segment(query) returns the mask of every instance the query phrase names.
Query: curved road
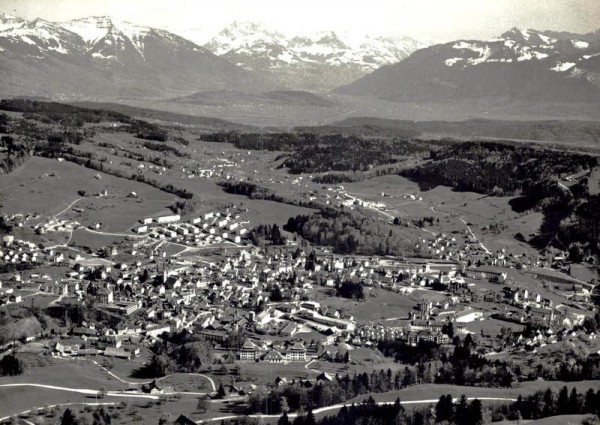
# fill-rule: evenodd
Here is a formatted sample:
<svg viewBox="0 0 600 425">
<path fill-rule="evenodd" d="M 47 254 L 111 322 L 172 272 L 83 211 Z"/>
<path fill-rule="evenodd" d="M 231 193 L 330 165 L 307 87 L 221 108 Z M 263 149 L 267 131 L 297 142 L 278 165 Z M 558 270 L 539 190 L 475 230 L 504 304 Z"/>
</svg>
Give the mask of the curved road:
<svg viewBox="0 0 600 425">
<path fill-rule="evenodd" d="M 95 396 L 99 396 L 101 392 L 100 390 L 73 388 L 31 383 L 16 383 L 12 384 L 1 384 L 0 388 L 27 387 L 41 388 L 59 391 L 72 392 L 80 394 Z M 107 391 L 104 396 L 116 397 L 137 398 L 158 400 L 161 396 L 138 393 L 126 393 L 118 391 Z M 246 415 L 228 415 L 199 420 L 196 423 L 200 424 L 244 417 Z M 337 410 L 349 405 L 348 403 L 342 403 L 323 407 L 313 410 L 313 413 L 318 414 L 325 412 Z M 498 401 L 513 402 L 517 400 L 512 398 L 492 397 L 468 397 L 468 401 L 476 398 L 482 401 Z M 425 399 L 419 400 L 400 401 L 402 405 L 423 404 L 428 404 L 437 403 L 438 399 Z M 54 406 L 81 405 L 114 405 L 114 402 L 100 403 L 62 403 Z M 249 417 L 259 419 L 263 418 L 268 419 L 275 419 L 280 417 L 280 415 L 259 414 L 249 415 Z M 160 395 L 189 395 L 193 396 L 204 395 L 207 393 L 177 392 L 168 392 Z M 19 415 L 42 409 L 47 406 L 35 407 L 18 414 Z M 394 404 L 395 401 L 377 402 L 378 405 L 383 405 Z M 288 418 L 296 418 L 300 413 L 289 413 Z M 0 418 L 0 422 L 8 419 L 13 415 Z M 225 399 L 223 400 L 210 400 L 216 402 L 221 402 L 233 399 Z M 457 398 L 453 399 L 456 403 Z"/>
<path fill-rule="evenodd" d="M 244 417 L 244 415 L 232 415 L 228 416 L 223 416 L 204 419 L 196 421 L 197 424 L 201 424 Z M 348 402 L 340 404 L 327 406 L 313 410 L 313 414 L 317 414 L 340 409 L 345 406 L 349 406 Z M 466 399 L 470 400 L 477 399 L 483 401 L 499 401 L 514 402 L 517 400 L 512 398 L 480 397 L 469 397 Z M 401 405 L 424 404 L 438 403 L 439 399 L 427 399 L 423 400 L 400 401 Z M 254 415 L 248 415 L 248 417 L 259 419 L 265 418 L 266 419 L 278 419 L 281 415 L 256 414 Z M 377 402 L 377 405 L 386 405 L 395 404 L 394 400 L 389 402 Z M 289 413 L 287 417 L 291 419 L 303 414 L 293 413 Z M 456 402 L 458 399 L 454 397 L 453 401 Z"/>
<path fill-rule="evenodd" d="M 99 367 L 111 376 L 121 382 L 132 385 L 139 385 L 148 384 L 153 381 L 139 382 L 128 381 L 120 377 L 98 363 L 94 360 L 92 360 L 92 363 Z M 217 391 L 216 385 L 213 379 L 207 375 L 196 373 L 180 373 L 176 375 L 198 376 L 207 379 L 210 383 L 213 391 Z M 176 374 L 171 374 L 157 379 L 154 381 L 160 381 L 166 379 Z M 188 392 L 185 394 L 206 394 L 204 393 L 192 393 Z"/>
</svg>

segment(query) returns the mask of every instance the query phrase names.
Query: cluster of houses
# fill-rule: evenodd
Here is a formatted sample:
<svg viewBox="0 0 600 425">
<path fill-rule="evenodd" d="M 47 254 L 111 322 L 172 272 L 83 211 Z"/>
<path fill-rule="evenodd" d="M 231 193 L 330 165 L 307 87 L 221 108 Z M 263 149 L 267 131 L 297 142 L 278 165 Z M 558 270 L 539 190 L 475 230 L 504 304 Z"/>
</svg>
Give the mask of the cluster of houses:
<svg viewBox="0 0 600 425">
<path fill-rule="evenodd" d="M 60 266 L 66 269 L 64 277 L 56 280 L 43 273 L 16 272 L 0 291 L 0 303 L 20 302 L 23 288 L 56 297 L 55 306 L 82 305 L 92 300 L 94 308 L 122 318 L 115 326 L 105 327 L 98 323 L 77 324 L 70 334 L 85 341 L 49 346 L 54 355 L 102 355 L 127 358 L 137 355 L 135 349 L 165 332 L 185 330 L 201 335 L 219 350 L 230 351 L 230 336 L 241 333 L 247 338 L 236 354 L 239 360 L 284 363 L 306 361 L 320 353 L 302 337 L 306 335 L 319 335 L 323 342 L 343 341 L 358 346 L 371 346 L 384 339 L 401 339 L 412 345 L 426 340 L 442 344 L 449 342 L 446 326 L 452 323 L 454 333 L 465 332 L 465 324 L 488 316 L 468 305 L 476 296 L 468 289 L 482 282 L 496 284 L 498 289 L 486 292 L 482 301 L 502 302 L 513 308 L 501 320 L 523 323 L 530 321 L 560 325 L 580 323 L 580 318 L 555 307 L 537 292 L 530 291 L 512 281 L 507 270 L 523 258 L 514 258 L 502 251 L 477 256 L 477 264 L 442 256 L 434 259 L 332 255 L 325 250 L 306 252 L 293 246 L 278 248 L 241 247 L 228 254 L 197 261 L 192 257 L 168 257 L 157 246 L 149 247 L 141 240 L 130 241 L 129 245 L 111 246 L 104 250 L 108 261 L 101 265 L 88 265 L 79 255 L 48 245 L 37 245 L 11 237 L 4 237 L 1 249 L 3 264 L 30 261 L 34 256 L 44 264 Z M 328 307 L 328 302 L 315 301 L 316 287 L 330 288 L 332 294 L 340 283 L 348 280 L 358 282 L 366 288 L 377 288 L 409 295 L 415 290 L 432 288 L 445 294 L 446 302 L 425 302 L 402 318 L 402 322 L 378 323 L 356 321 L 351 312 Z M 199 233 L 223 237 L 223 233 L 242 236 L 245 232 L 239 217 L 230 213 L 209 212 L 185 222 L 176 214 L 141 220 L 142 231 L 157 238 L 179 238 L 188 241 Z M 459 246 L 454 235 L 441 234 L 426 242 L 441 253 L 455 253 Z"/>
<path fill-rule="evenodd" d="M 2 239 L 3 244 L 0 247 L 0 264 L 12 264 L 18 269 L 20 264 L 37 263 L 37 264 L 52 263 L 61 263 L 64 259 L 64 254 L 51 248 L 45 249 L 32 242 L 18 239 L 15 239 L 13 235 L 5 235 Z"/>
<path fill-rule="evenodd" d="M 237 244 L 242 243 L 242 239 L 247 233 L 247 229 L 242 226 L 239 215 L 235 216 L 218 212 L 209 212 L 182 223 L 180 214 L 165 215 L 154 218 L 151 217 L 140 220 L 141 225 L 135 228 L 134 231 L 139 234 L 146 234 L 151 237 L 161 240 L 167 240 L 191 246 L 201 246 L 221 243 L 226 241 Z"/>
</svg>

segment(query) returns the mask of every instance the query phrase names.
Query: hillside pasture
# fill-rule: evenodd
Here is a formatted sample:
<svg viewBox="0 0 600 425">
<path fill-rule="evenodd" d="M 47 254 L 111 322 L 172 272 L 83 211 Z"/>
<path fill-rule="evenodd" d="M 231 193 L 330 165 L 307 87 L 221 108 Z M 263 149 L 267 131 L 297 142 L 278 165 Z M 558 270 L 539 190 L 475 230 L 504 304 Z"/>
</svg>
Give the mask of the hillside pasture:
<svg viewBox="0 0 600 425">
<path fill-rule="evenodd" d="M 168 207 L 176 197 L 145 184 L 104 174 L 69 162 L 37 157 L 32 157 L 11 173 L 3 177 L 0 183 L 0 189 L 3 211 L 9 214 L 20 213 L 33 215 L 37 213 L 44 217 L 59 217 L 63 219 L 74 219 L 86 226 L 96 222 L 103 222 L 105 230 L 116 231 L 127 231 L 141 218 L 152 215 L 169 213 Z M 92 195 L 105 190 L 109 193 L 107 197 L 96 197 Z M 139 198 L 127 198 L 131 192 L 136 192 Z M 77 193 L 82 189 L 88 195 L 83 197 Z M 75 212 L 72 208 L 84 208 L 82 213 Z"/>
</svg>

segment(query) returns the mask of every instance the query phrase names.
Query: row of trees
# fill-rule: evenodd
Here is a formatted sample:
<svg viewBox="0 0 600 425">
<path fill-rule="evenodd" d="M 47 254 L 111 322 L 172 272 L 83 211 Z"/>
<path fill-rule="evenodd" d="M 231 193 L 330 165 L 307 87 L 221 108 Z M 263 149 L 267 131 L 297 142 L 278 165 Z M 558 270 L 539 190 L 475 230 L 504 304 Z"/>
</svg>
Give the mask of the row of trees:
<svg viewBox="0 0 600 425">
<path fill-rule="evenodd" d="M 184 199 L 193 199 L 193 193 L 183 188 L 174 186 L 173 184 L 150 178 L 143 174 L 133 172 L 129 173 L 123 170 L 110 167 L 105 165 L 104 161 L 99 161 L 93 160 L 89 157 L 69 154 L 63 154 L 62 157 L 66 160 L 85 166 L 85 167 L 109 174 L 118 177 L 136 181 L 147 184 L 165 192 L 174 194 Z"/>
<path fill-rule="evenodd" d="M 296 417 L 292 423 L 285 412 L 279 419 L 278 425 L 421 425 L 437 423 L 463 425 L 481 425 L 484 421 L 484 412 L 481 401 L 477 399 L 469 401 L 463 394 L 455 404 L 451 395 L 445 395 L 440 398 L 434 409 L 420 409 L 408 412 L 404 408 L 399 399 L 392 403 L 378 403 L 370 396 L 361 403 L 342 407 L 336 415 L 325 417 L 317 421 L 311 408 L 306 415 Z"/>
<path fill-rule="evenodd" d="M 591 414 L 596 415 L 600 415 L 600 390 L 589 389 L 584 393 L 580 393 L 575 386 L 570 390 L 565 385 L 556 393 L 550 388 L 544 391 L 540 391 L 524 397 L 520 395 L 516 402 L 507 405 L 501 406 L 494 410 L 493 415 L 493 420 L 500 420 L 537 419 L 559 415 Z"/>
<path fill-rule="evenodd" d="M 142 146 L 147 149 L 163 153 L 169 153 L 181 158 L 189 158 L 190 156 L 189 154 L 178 149 L 174 147 L 161 143 L 143 142 Z"/>
<path fill-rule="evenodd" d="M 0 174 L 7 174 L 25 162 L 29 155 L 28 149 L 24 145 L 16 143 L 15 139 L 11 136 L 2 136 L 0 139 L 0 147 L 5 148 L 6 150 L 6 155 L 0 157 Z"/>
<path fill-rule="evenodd" d="M 348 374 L 343 376 L 336 375 L 332 381 L 321 381 L 311 387 L 306 387 L 300 384 L 291 384 L 276 388 L 267 393 L 259 391 L 252 394 L 249 398 L 248 413 L 266 413 L 275 414 L 287 411 L 295 411 L 341 403 L 358 396 L 370 393 L 378 393 L 402 389 L 416 383 L 416 375 L 413 368 L 407 367 L 394 373 L 390 369 L 370 372 L 357 373 L 352 376 Z"/>
</svg>

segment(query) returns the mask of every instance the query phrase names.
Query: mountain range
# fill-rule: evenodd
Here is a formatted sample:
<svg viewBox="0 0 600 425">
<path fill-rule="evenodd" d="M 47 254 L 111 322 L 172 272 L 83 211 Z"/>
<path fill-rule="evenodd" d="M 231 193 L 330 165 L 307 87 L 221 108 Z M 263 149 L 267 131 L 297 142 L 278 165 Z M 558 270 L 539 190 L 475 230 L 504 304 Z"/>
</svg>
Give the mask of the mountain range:
<svg viewBox="0 0 600 425">
<path fill-rule="evenodd" d="M 212 105 L 221 109 L 230 105 L 292 105 L 300 102 L 302 107 L 335 109 L 338 102 L 351 98 L 352 104 L 368 102 L 370 111 L 381 111 L 380 102 L 385 101 L 389 111 L 384 116 L 402 118 L 403 108 L 389 107 L 389 102 L 400 102 L 406 105 L 457 105 L 458 110 L 465 105 L 501 105 L 506 112 L 506 105 L 577 105 L 590 112 L 589 103 L 600 103 L 600 31 L 583 34 L 561 32 L 513 29 L 492 40 L 460 40 L 434 45 L 409 38 L 361 36 L 323 32 L 302 36 L 287 36 L 258 24 L 246 22 L 234 22 L 202 45 L 164 30 L 140 26 L 106 17 L 90 17 L 59 23 L 36 19 L 32 21 L 0 14 L 0 93 L 4 95 L 48 97 L 53 99 L 114 101 L 119 100 L 170 101 L 178 111 L 182 105 Z M 326 99 L 303 91 L 334 94 Z M 366 110 L 358 104 L 351 110 Z"/>
<path fill-rule="evenodd" d="M 547 31 L 525 30 L 514 28 L 497 38 L 488 41 L 470 40 L 460 40 L 428 47 L 417 51 L 403 61 L 382 67 L 350 84 L 336 89 L 337 93 L 377 97 L 389 100 L 405 102 L 434 102 L 484 98 L 509 101 L 524 100 L 531 102 L 596 102 L 600 100 L 600 31 L 584 34 L 562 33 Z"/>
<path fill-rule="evenodd" d="M 250 22 L 235 22 L 221 31 L 203 46 L 208 50 L 248 70 L 259 72 L 263 75 L 268 75 L 281 86 L 295 90 L 326 91 L 351 82 L 383 66 L 401 61 L 418 49 L 428 46 L 430 43 L 405 37 L 358 36 L 354 34 L 340 34 L 330 31 L 300 36 L 286 36 L 265 26 Z"/>
<path fill-rule="evenodd" d="M 59 23 L 36 19 L 31 21 L 7 15 L 0 15 L 0 69 L 6 77 L 0 83 L 2 93 L 66 98 L 155 97 L 163 98 L 199 92 L 216 91 L 256 92 L 280 89 L 323 91 L 351 82 L 384 64 L 395 63 L 426 44 L 407 38 L 364 37 L 360 40 L 343 40 L 332 32 L 286 38 L 282 34 L 259 25 L 246 22 L 236 22 L 224 29 L 203 46 L 164 30 L 144 27 L 106 17 L 90 17 Z"/>
<path fill-rule="evenodd" d="M 191 42 L 167 31 L 139 26 L 105 17 L 91 17 L 63 23 L 55 23 L 37 19 L 30 21 L 0 14 L 0 73 L 4 76 L 0 80 L 0 91 L 4 94 L 44 96 L 54 98 L 97 99 L 139 97 L 164 97 L 182 95 L 198 91 L 225 90 L 250 90 L 260 91 L 272 87 L 265 77 L 243 69 Z"/>
</svg>

